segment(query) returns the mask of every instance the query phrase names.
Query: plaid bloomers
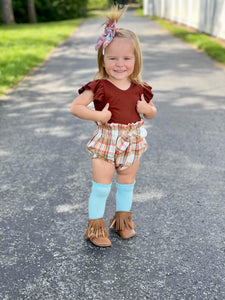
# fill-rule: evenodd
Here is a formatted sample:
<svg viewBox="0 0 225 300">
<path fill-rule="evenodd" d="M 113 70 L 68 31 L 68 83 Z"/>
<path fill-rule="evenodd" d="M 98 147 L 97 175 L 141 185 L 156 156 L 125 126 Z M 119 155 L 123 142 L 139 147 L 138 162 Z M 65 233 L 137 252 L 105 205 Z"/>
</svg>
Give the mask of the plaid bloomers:
<svg viewBox="0 0 225 300">
<path fill-rule="evenodd" d="M 147 143 L 144 137 L 141 137 L 143 128 L 141 128 L 144 122 L 143 120 L 128 125 L 115 123 L 105 124 L 97 123 L 98 127 L 93 136 L 90 140 L 87 145 L 87 150 L 92 158 L 100 158 L 104 160 L 114 164 L 116 168 L 122 170 L 127 168 L 136 162 L 147 148 Z"/>
</svg>

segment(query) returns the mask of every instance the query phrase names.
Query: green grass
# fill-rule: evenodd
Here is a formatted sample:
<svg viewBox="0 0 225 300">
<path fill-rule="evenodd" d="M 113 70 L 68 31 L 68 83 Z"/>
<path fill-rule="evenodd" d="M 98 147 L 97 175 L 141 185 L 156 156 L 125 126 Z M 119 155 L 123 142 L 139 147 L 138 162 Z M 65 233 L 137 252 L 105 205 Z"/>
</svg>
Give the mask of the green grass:
<svg viewBox="0 0 225 300">
<path fill-rule="evenodd" d="M 108 1 L 109 0 L 89 0 L 88 2 L 87 9 L 90 10 L 98 10 L 105 9 L 109 6 Z"/>
<path fill-rule="evenodd" d="M 181 39 L 186 42 L 197 46 L 197 48 L 205 51 L 208 55 L 209 56 L 215 60 L 224 64 L 225 64 L 225 49 L 221 44 L 217 42 L 212 40 L 212 39 L 209 35 L 196 32 L 191 32 L 178 26 L 174 25 L 167 21 L 154 17 L 153 19 L 157 21 L 163 28 L 167 30 L 173 35 Z"/>
<path fill-rule="evenodd" d="M 141 8 L 137 8 L 136 11 L 136 16 L 140 16 L 139 17 L 143 16 L 143 8 L 139 7 Z"/>
<path fill-rule="evenodd" d="M 9 89 L 13 87 L 33 68 L 41 63 L 46 57 L 49 52 L 62 41 L 66 39 L 75 29 L 83 19 L 77 19 L 65 21 L 44 23 L 40 23 L 32 25 L 28 24 L 12 25 L 4 25 L 0 26 L 0 96 Z"/>
</svg>

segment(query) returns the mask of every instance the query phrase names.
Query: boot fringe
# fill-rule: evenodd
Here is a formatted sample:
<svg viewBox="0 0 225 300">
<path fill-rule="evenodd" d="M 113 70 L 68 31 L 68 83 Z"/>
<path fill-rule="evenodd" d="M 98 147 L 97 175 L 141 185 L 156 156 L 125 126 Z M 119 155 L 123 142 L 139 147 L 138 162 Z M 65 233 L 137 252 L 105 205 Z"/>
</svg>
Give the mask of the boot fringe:
<svg viewBox="0 0 225 300">
<path fill-rule="evenodd" d="M 87 239 L 93 238 L 94 237 L 98 238 L 99 237 L 108 237 L 109 235 L 106 227 L 105 222 L 102 217 L 99 219 L 90 219 L 88 225 L 87 230 L 86 228 L 85 236 L 83 236 Z"/>
<path fill-rule="evenodd" d="M 134 229 L 135 227 L 135 225 L 132 220 L 131 215 L 132 214 L 131 212 L 117 211 L 114 216 L 112 220 L 110 222 L 109 228 L 115 227 L 116 231 L 118 231 L 126 229 Z"/>
</svg>

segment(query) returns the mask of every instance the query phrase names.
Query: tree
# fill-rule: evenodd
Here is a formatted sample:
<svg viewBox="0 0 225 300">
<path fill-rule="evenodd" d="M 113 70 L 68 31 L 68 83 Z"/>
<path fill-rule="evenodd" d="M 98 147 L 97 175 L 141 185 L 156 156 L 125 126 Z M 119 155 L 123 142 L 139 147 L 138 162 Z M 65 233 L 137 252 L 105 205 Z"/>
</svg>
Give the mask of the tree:
<svg viewBox="0 0 225 300">
<path fill-rule="evenodd" d="M 14 12 L 13 14 L 12 0 L 0 0 L 1 2 L 2 19 L 4 24 L 13 24 L 15 23 Z"/>
<path fill-rule="evenodd" d="M 28 13 L 29 23 L 37 23 L 36 12 L 35 8 L 35 4 L 34 0 L 27 0 L 27 5 Z"/>
</svg>

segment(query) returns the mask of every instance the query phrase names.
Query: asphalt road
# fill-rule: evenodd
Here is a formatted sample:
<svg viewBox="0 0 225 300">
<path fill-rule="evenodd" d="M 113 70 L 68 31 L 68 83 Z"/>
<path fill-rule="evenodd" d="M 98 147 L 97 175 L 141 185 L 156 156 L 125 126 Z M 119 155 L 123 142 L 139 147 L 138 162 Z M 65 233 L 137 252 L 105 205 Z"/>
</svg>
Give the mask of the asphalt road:
<svg viewBox="0 0 225 300">
<path fill-rule="evenodd" d="M 155 22 L 146 18 L 137 18 L 130 10 L 118 25 L 138 32 L 143 49 L 143 77 L 153 88 L 158 114 L 153 120 L 146 120 L 148 151 L 143 155 L 139 172 L 137 176 L 132 210 L 137 234 L 134 238 L 126 241 L 121 239 L 111 230 L 112 248 L 97 248 L 83 238 L 88 220 L 87 208 L 91 182 L 91 161 L 84 147 L 95 128 L 95 123 L 74 118 L 69 112 L 70 105 L 77 93 L 77 89 L 93 78 L 96 68 L 95 40 L 102 31 L 100 27 L 102 20 L 91 20 L 83 22 L 71 38 L 57 48 L 43 65 L 5 97 L 0 99 L 0 173 L 1 227 L 0 231 L 1 263 L 0 299 L 77 300 L 97 299 L 110 300 L 119 299 L 182 300 L 225 299 L 225 189 L 224 185 L 225 165 L 225 141 L 224 137 L 225 121 L 225 70 L 216 66 L 210 58 L 162 30 Z M 115 210 L 115 182 L 106 207 L 105 219 L 108 224 Z"/>
</svg>

